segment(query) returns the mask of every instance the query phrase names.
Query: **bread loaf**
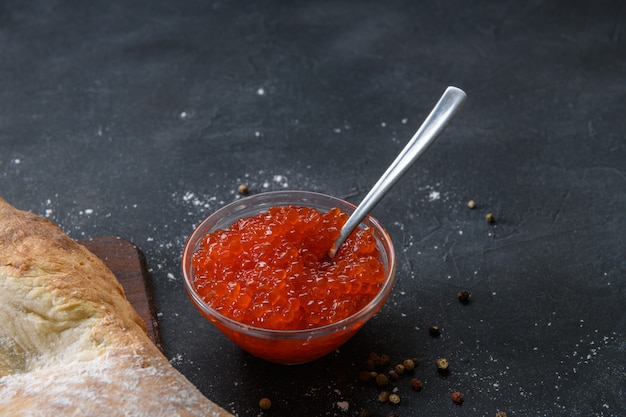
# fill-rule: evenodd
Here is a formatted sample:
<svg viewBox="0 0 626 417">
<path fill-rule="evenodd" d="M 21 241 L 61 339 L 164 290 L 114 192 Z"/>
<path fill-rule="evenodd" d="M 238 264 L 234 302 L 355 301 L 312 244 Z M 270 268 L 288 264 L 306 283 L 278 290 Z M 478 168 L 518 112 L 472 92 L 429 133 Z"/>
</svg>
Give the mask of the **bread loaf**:
<svg viewBox="0 0 626 417">
<path fill-rule="evenodd" d="M 120 284 L 100 259 L 71 239 L 49 220 L 14 208 L 0 198 L 0 415 L 5 416 L 206 416 L 223 417 L 232 415 L 205 397 L 182 375 L 174 368 L 147 335 L 144 323 L 127 300 Z"/>
</svg>

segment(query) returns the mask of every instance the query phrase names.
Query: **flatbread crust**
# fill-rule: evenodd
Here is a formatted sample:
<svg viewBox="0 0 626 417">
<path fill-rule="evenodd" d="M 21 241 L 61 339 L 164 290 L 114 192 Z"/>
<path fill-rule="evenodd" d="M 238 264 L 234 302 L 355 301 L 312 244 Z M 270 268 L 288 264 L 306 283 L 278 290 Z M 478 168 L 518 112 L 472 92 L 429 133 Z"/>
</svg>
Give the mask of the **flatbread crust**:
<svg viewBox="0 0 626 417">
<path fill-rule="evenodd" d="M 0 333 L 0 415 L 21 416 L 201 416 L 223 417 L 232 415 L 209 400 L 173 367 L 147 335 L 145 324 L 127 300 L 117 279 L 99 258 L 71 239 L 49 220 L 28 212 L 18 210 L 0 198 Z"/>
</svg>

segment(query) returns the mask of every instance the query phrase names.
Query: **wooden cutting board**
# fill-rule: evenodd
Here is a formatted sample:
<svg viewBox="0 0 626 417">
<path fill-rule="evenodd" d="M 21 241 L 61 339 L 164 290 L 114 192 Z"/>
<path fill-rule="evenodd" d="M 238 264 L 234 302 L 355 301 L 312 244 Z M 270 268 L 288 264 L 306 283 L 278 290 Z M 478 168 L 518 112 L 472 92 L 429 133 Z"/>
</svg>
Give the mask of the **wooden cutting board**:
<svg viewBox="0 0 626 417">
<path fill-rule="evenodd" d="M 127 240 L 113 236 L 103 236 L 79 241 L 83 245 L 102 260 L 114 274 L 124 289 L 127 298 L 144 321 L 146 325 L 148 335 L 160 349 L 162 348 L 160 331 L 152 289 L 151 280 L 144 255 L 138 247 Z"/>
</svg>

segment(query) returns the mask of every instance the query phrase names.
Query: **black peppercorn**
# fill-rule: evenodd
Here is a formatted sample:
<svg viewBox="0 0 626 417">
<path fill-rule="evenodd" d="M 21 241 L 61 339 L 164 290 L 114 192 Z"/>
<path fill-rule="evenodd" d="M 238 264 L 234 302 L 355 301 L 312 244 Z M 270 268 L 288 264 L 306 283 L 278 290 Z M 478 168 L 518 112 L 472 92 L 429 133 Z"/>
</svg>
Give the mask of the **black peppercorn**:
<svg viewBox="0 0 626 417">
<path fill-rule="evenodd" d="M 438 326 L 434 325 L 430 325 L 429 327 L 428 325 L 428 330 L 431 336 L 436 337 L 438 337 L 440 334 L 440 330 Z"/>
<path fill-rule="evenodd" d="M 381 386 L 385 386 L 388 382 L 388 377 L 384 374 L 380 373 L 382 374 L 378 374 L 375 379 L 377 385 Z"/>
<path fill-rule="evenodd" d="M 363 382 L 367 382 L 371 380 L 372 378 L 372 376 L 370 372 L 365 370 L 361 371 L 360 370 L 358 377 L 359 381 Z"/>
<path fill-rule="evenodd" d="M 270 409 L 271 407 L 271 400 L 268 398 L 264 397 L 259 401 L 259 405 L 260 409 L 266 411 Z"/>
<path fill-rule="evenodd" d="M 470 299 L 470 294 L 469 292 L 465 290 L 462 290 L 458 292 L 457 296 L 460 302 L 464 304 L 465 304 L 469 303 Z"/>
<path fill-rule="evenodd" d="M 408 371 L 413 371 L 416 365 L 415 361 L 411 359 L 407 359 L 405 360 L 404 360 L 402 365 L 403 365 L 405 370 Z"/>
<path fill-rule="evenodd" d="M 243 195 L 247 195 L 249 193 L 249 189 L 247 184 L 241 184 L 238 186 L 238 190 L 239 194 Z"/>
<path fill-rule="evenodd" d="M 389 393 L 386 391 L 381 391 L 378 396 L 378 401 L 383 403 L 388 401 L 389 399 Z"/>
<path fill-rule="evenodd" d="M 463 395 L 461 392 L 455 391 L 457 392 L 452 393 L 452 399 L 454 403 L 461 404 L 463 401 Z"/>
<path fill-rule="evenodd" d="M 423 383 L 420 379 L 414 378 L 411 381 L 411 385 L 414 390 L 417 391 L 421 391 L 421 390 L 423 387 Z"/>
<path fill-rule="evenodd" d="M 436 362 L 437 368 L 441 371 L 447 371 L 449 367 L 449 363 L 447 359 L 443 358 L 439 358 Z"/>
</svg>

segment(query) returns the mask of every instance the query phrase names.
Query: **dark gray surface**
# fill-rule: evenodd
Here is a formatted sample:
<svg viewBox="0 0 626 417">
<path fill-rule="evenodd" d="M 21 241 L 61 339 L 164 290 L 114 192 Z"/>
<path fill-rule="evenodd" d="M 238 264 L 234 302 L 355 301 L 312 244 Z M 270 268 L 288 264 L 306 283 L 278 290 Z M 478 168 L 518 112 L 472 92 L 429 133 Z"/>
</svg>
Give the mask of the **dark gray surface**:
<svg viewBox="0 0 626 417">
<path fill-rule="evenodd" d="M 134 241 L 145 253 L 152 276 L 166 354 L 177 367 L 210 398 L 240 416 L 255 416 L 261 396 L 273 398 L 272 416 L 357 416 L 363 408 L 380 417 L 394 410 L 398 416 L 489 416 L 502 409 L 510 416 L 626 416 L 625 328 L 626 96 L 626 5 L 620 1 L 490 2 L 329 1 L 321 2 L 168 1 L 3 1 L 0 6 L 0 195 L 15 206 L 50 217 L 75 239 L 112 234 Z M 254 192 L 287 188 L 313 190 L 341 196 L 357 203 L 408 140 L 448 84 L 462 87 L 470 99 L 445 134 L 373 212 L 393 237 L 399 256 L 398 283 L 385 309 L 338 352 L 309 365 L 286 367 L 265 363 L 240 351 L 209 326 L 188 302 L 181 283 L 179 258 L 187 235 L 204 216 L 237 197 L 237 186 L 245 181 Z M 415 355 L 422 360 L 416 372 L 426 383 L 422 392 L 411 392 L 406 378 L 398 385 L 403 402 L 395 407 L 376 402 L 378 388 L 354 382 L 361 363 L 370 351 L 389 354 L 394 361 Z M 450 358 L 452 371 L 445 379 L 436 373 L 434 360 L 439 356 Z M 464 307 L 455 298 L 459 288 L 472 291 L 472 303 Z M 457 389 L 466 394 L 463 406 L 453 404 L 449 395 Z M 442 327 L 442 336 L 431 339 L 426 329 L 432 323 Z M 496 214 L 494 226 L 484 222 L 487 211 Z M 470 198 L 479 204 L 473 211 L 464 205 Z"/>
</svg>

